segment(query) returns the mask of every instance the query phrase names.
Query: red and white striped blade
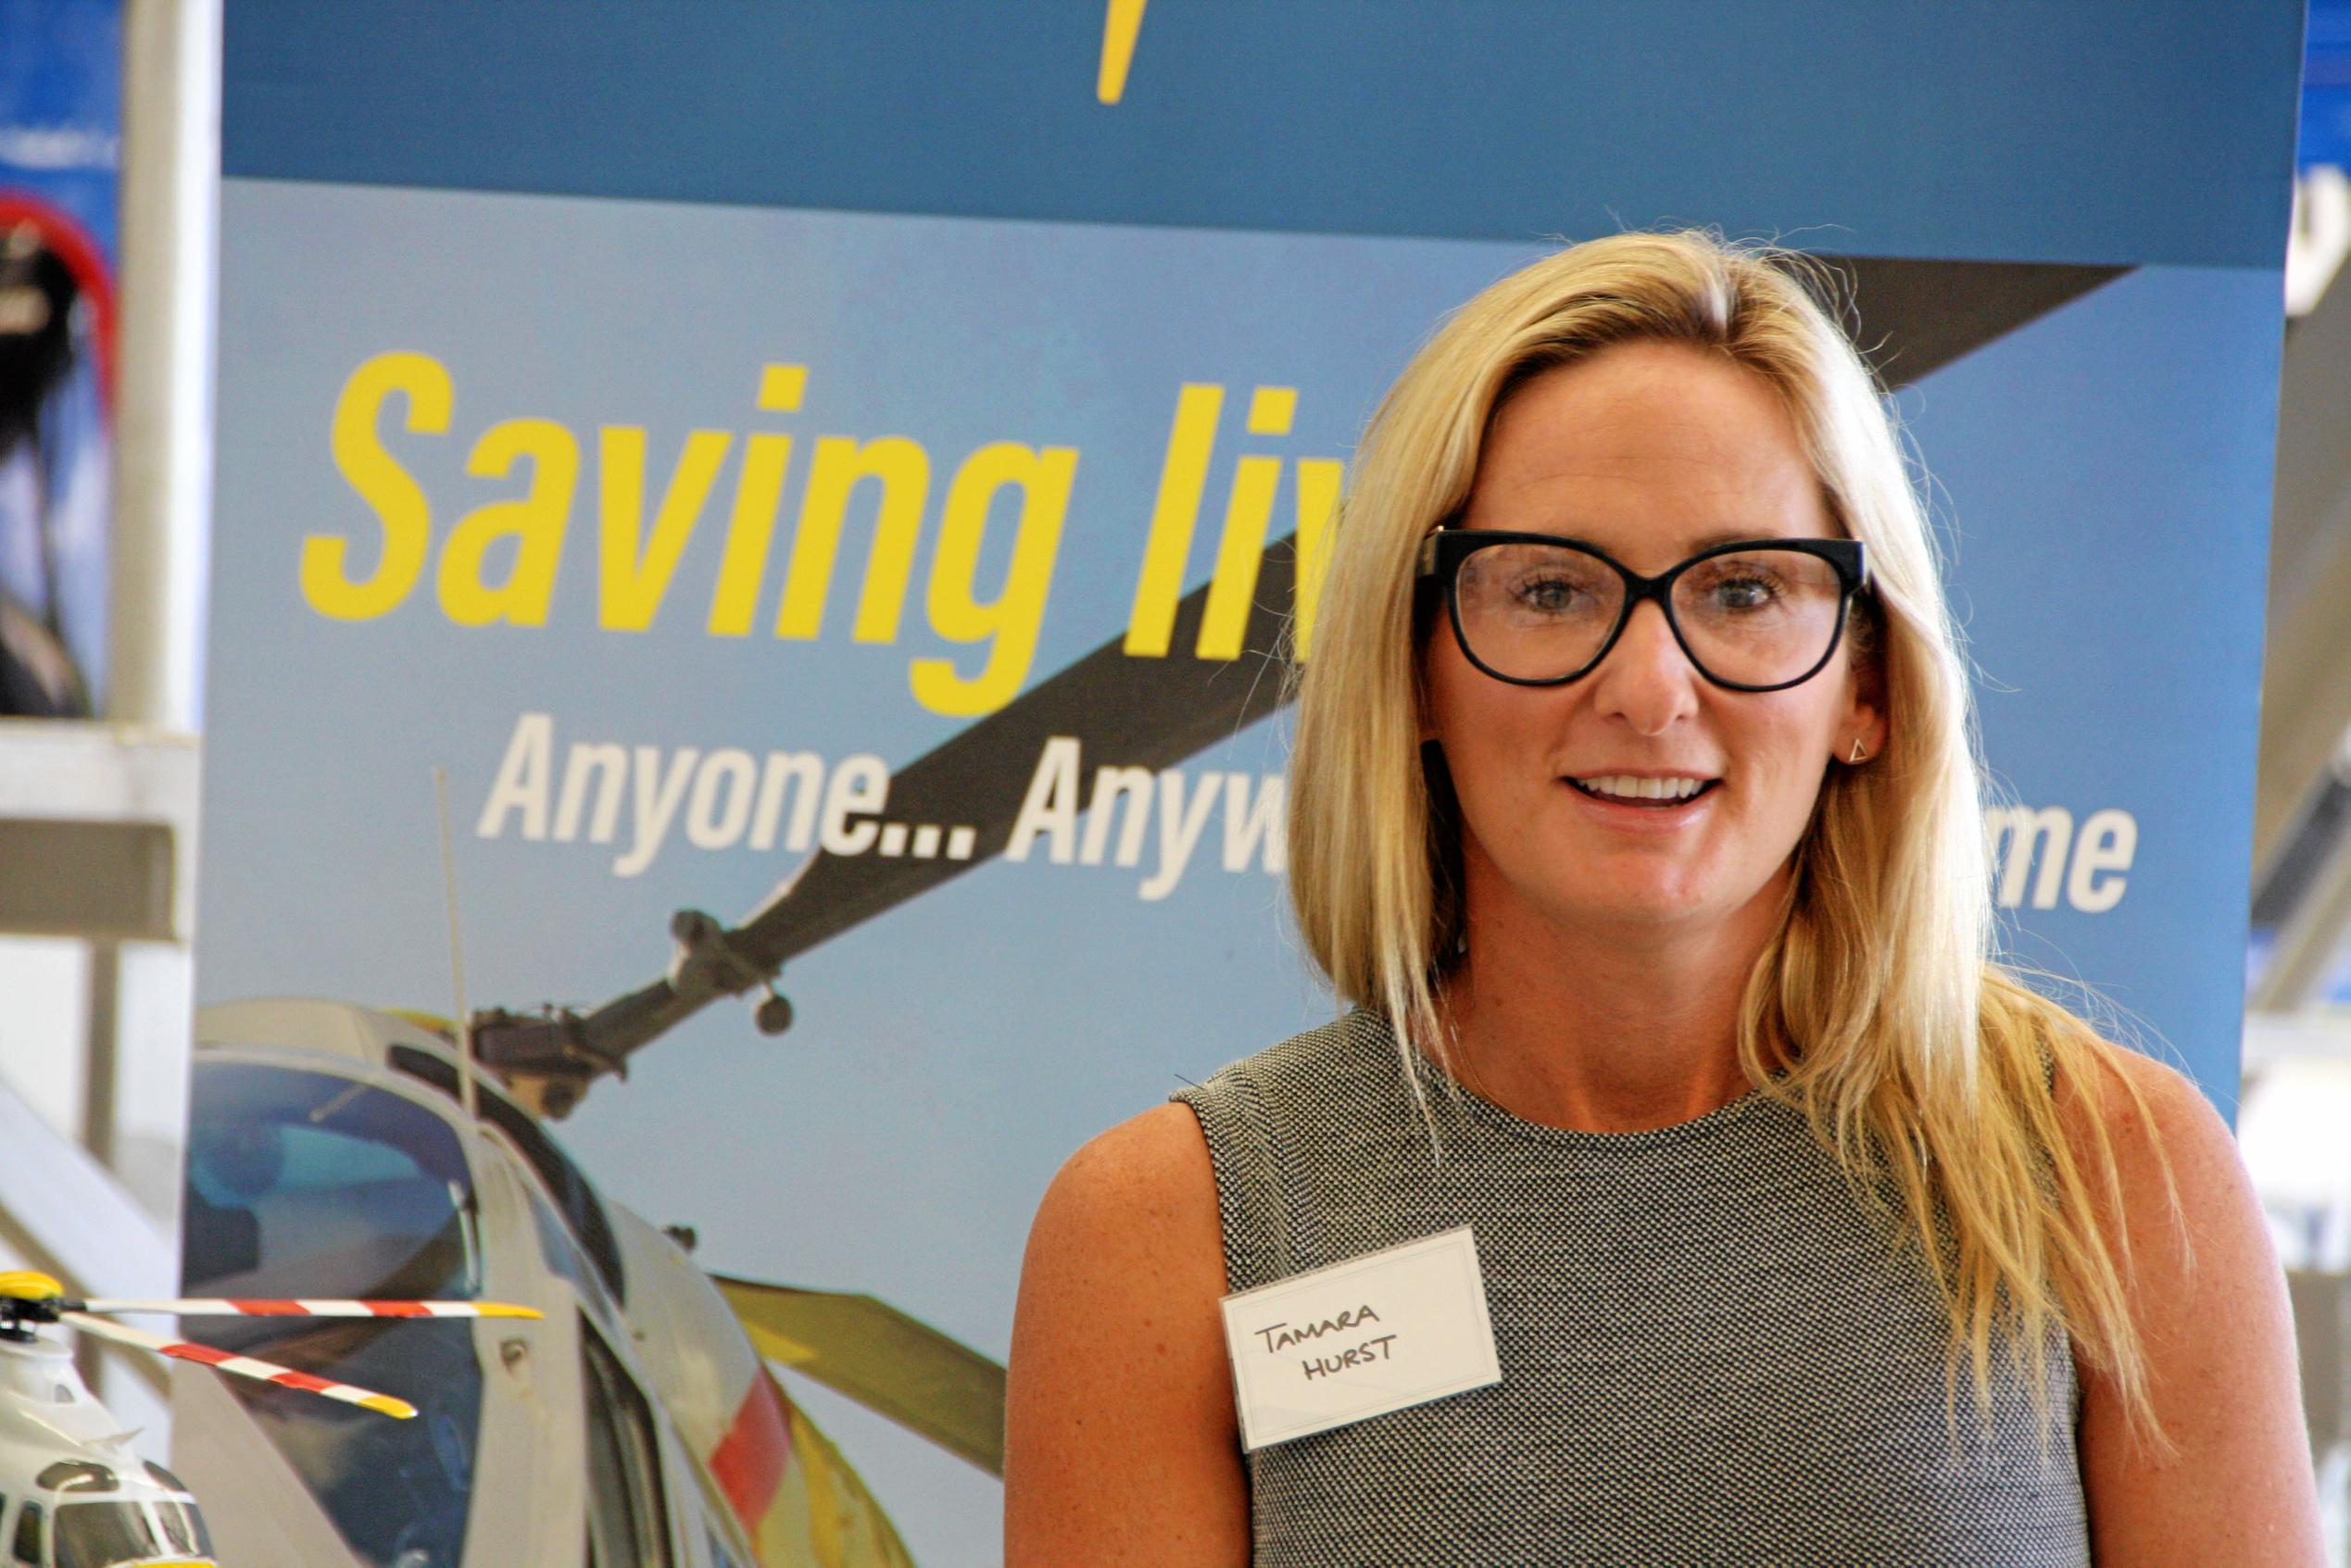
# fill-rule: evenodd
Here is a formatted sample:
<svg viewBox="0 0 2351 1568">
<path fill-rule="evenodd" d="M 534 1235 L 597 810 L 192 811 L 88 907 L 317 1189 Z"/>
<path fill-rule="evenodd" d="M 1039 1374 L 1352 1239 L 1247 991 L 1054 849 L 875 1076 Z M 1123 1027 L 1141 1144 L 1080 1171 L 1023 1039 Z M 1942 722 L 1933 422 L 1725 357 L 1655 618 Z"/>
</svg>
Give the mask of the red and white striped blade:
<svg viewBox="0 0 2351 1568">
<path fill-rule="evenodd" d="M 91 1312 L 233 1316 L 392 1318 L 498 1318 L 540 1319 L 544 1314 L 527 1307 L 487 1301 L 404 1301 L 334 1299 L 183 1298 L 176 1299 L 97 1299 L 80 1303 L 81 1309 Z"/>
<path fill-rule="evenodd" d="M 79 1311 L 62 1311 L 57 1318 L 85 1334 L 275 1385 L 300 1389 L 403 1419 L 416 1416 L 416 1409 L 404 1400 L 294 1371 L 266 1361 L 122 1326 Z"/>
</svg>

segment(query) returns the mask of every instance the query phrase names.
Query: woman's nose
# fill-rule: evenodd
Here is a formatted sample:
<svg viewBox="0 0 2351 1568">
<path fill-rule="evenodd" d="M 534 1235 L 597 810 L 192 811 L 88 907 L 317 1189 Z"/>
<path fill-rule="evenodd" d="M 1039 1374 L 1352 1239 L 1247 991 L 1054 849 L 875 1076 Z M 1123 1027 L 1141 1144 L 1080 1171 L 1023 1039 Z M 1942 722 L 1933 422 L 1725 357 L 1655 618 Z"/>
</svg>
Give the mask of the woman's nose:
<svg viewBox="0 0 2351 1568">
<path fill-rule="evenodd" d="M 1596 701 L 1603 714 L 1621 715 L 1641 734 L 1659 734 L 1697 709 L 1696 684 L 1703 680 L 1678 642 L 1661 607 L 1652 601 L 1635 606 L 1616 642 L 1593 673 Z"/>
</svg>

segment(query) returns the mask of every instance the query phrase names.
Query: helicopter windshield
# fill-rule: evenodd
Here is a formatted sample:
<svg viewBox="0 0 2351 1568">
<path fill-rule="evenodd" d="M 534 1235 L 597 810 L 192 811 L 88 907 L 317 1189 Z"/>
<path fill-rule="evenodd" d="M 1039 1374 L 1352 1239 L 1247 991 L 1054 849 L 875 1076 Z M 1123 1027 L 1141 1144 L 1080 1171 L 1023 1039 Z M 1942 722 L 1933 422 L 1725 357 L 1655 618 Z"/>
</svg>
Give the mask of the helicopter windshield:
<svg viewBox="0 0 2351 1568">
<path fill-rule="evenodd" d="M 190 1294 L 240 1298 L 473 1298 L 481 1273 L 471 1177 L 454 1128 L 431 1108 L 333 1073 L 199 1059 L 194 1068 L 183 1229 L 183 1271 Z M 302 1319 L 263 1317 L 207 1320 L 207 1342 L 409 1399 L 421 1417 L 404 1422 L 240 1377 L 223 1383 L 304 1481 L 359 1559 L 378 1568 L 453 1568 L 462 1554 L 483 1393 L 471 1323 L 460 1320 Z"/>
<path fill-rule="evenodd" d="M 55 1568 L 107 1568 L 166 1558 L 210 1557 L 211 1545 L 193 1507 L 175 1501 L 144 1504 L 124 1500 L 62 1502 L 55 1511 L 52 1526 Z"/>
<path fill-rule="evenodd" d="M 471 1238 L 471 1183 L 456 1134 L 441 1117 L 406 1098 L 328 1073 L 237 1063 L 200 1064 L 187 1167 L 186 1268 L 190 1284 L 235 1284 L 245 1297 L 265 1274 L 271 1293 L 298 1297 L 350 1294 L 405 1298 L 471 1297 L 479 1271 Z"/>
</svg>

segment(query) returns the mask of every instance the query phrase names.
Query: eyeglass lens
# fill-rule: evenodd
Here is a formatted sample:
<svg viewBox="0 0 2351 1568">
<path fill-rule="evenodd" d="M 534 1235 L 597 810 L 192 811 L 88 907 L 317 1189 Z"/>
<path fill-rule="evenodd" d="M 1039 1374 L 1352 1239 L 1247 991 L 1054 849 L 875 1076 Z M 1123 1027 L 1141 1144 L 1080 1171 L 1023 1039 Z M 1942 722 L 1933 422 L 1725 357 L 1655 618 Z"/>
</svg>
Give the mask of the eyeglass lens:
<svg viewBox="0 0 2351 1568">
<path fill-rule="evenodd" d="M 1764 686 L 1798 679 L 1824 659 L 1837 633 L 1843 593 L 1840 574 L 1829 561 L 1802 551 L 1761 547 L 1701 559 L 1680 573 L 1669 589 L 1674 619 L 1695 662 L 1711 677 L 1736 684 Z M 1479 547 L 1460 562 L 1455 587 L 1463 639 L 1475 659 L 1508 679 L 1540 682 L 1568 677 L 1592 664 L 1616 626 L 1627 596 L 1624 581 L 1607 562 L 1583 552 L 1554 546 L 1516 543 Z"/>
</svg>

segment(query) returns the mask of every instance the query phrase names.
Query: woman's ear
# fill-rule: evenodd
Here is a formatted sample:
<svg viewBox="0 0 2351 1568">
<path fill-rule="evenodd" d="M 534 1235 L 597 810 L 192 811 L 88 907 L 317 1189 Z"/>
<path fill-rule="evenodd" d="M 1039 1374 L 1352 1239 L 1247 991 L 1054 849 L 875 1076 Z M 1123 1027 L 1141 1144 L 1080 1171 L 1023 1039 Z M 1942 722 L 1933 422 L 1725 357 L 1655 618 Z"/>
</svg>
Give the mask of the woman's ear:
<svg viewBox="0 0 2351 1568">
<path fill-rule="evenodd" d="M 1880 756 L 1886 748 L 1890 735 L 1890 726 L 1881 709 L 1865 705 L 1857 706 L 1842 731 L 1836 760 L 1857 765 Z"/>
<path fill-rule="evenodd" d="M 1891 736 L 1891 723 L 1887 699 L 1887 679 L 1882 638 L 1872 625 L 1858 628 L 1863 634 L 1855 638 L 1847 666 L 1845 710 L 1837 734 L 1838 761 L 1854 762 L 1856 748 L 1862 761 L 1883 754 Z"/>
</svg>

